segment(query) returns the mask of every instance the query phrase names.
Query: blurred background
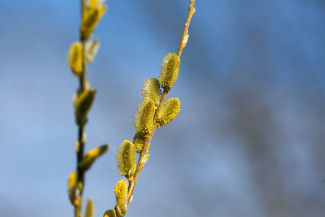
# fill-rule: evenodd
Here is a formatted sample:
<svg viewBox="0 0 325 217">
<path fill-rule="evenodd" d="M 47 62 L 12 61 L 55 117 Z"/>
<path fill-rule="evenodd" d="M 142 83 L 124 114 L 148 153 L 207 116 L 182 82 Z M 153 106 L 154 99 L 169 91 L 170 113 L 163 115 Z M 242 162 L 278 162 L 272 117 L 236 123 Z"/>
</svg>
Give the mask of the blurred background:
<svg viewBox="0 0 325 217">
<path fill-rule="evenodd" d="M 181 71 L 178 79 L 168 97 L 180 97 L 182 108 L 177 118 L 165 127 L 157 130 L 152 141 L 149 160 L 141 174 L 127 216 L 156 217 L 176 216 L 237 217 L 323 217 L 325 212 L 325 40 L 325 2 L 320 0 L 197 0 L 196 11 L 189 30 L 190 38 L 181 58 Z M 67 195 L 67 178 L 70 172 L 75 169 L 76 157 L 74 152 L 77 130 L 74 120 L 72 97 L 78 86 L 78 81 L 67 66 L 67 52 L 70 45 L 78 39 L 80 9 L 78 0 L 18 0 L 14 1 L 0 1 L 1 34 L 0 41 L 0 217 L 24 216 L 41 217 L 73 216 L 73 209 Z M 125 139 L 132 140 L 135 132 L 133 120 L 138 105 L 141 101 L 141 85 L 147 78 L 158 77 L 162 59 L 168 52 L 176 52 L 188 11 L 189 0 L 165 0 L 161 1 L 143 0 L 108 0 L 109 9 L 94 33 L 102 43 L 95 61 L 88 66 L 88 79 L 92 87 L 97 89 L 96 100 L 90 112 L 86 130 L 88 137 L 86 148 L 88 150 L 105 143 L 111 144 L 111 150 L 98 160 L 86 176 L 85 198 L 91 196 L 96 203 L 96 217 L 102 216 L 105 210 L 113 208 L 115 204 L 114 184 L 123 177 L 118 175 L 115 158 L 118 144 Z"/>
</svg>

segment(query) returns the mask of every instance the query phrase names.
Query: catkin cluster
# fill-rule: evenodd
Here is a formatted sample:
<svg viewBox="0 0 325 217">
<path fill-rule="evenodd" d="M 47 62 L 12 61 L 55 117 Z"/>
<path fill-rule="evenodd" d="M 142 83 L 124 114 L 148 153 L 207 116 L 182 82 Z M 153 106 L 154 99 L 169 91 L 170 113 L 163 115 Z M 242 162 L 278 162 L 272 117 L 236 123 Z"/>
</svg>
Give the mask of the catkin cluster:
<svg viewBox="0 0 325 217">
<path fill-rule="evenodd" d="M 180 59 L 175 53 L 169 53 L 163 60 L 160 72 L 159 80 L 155 78 L 151 78 L 145 81 L 142 87 L 142 95 L 143 99 L 141 104 L 139 104 L 137 111 L 135 115 L 134 123 L 136 131 L 137 131 L 133 139 L 133 143 L 125 139 L 119 146 L 116 157 L 117 159 L 117 166 L 120 174 L 126 177 L 117 183 L 114 190 L 116 197 L 116 203 L 115 210 L 107 210 L 104 215 L 104 217 L 109 217 L 124 216 L 127 210 L 127 201 L 131 198 L 128 198 L 127 190 L 134 177 L 136 170 L 136 153 L 145 155 L 144 156 L 141 163 L 144 164 L 147 162 L 149 156 L 150 138 L 156 128 L 164 126 L 173 120 L 178 114 L 180 110 L 180 102 L 178 98 L 173 98 L 169 99 L 165 102 L 161 102 L 163 95 L 162 90 L 166 93 L 171 90 L 178 76 L 179 72 Z M 148 142 L 147 150 L 143 150 L 145 142 Z"/>
</svg>

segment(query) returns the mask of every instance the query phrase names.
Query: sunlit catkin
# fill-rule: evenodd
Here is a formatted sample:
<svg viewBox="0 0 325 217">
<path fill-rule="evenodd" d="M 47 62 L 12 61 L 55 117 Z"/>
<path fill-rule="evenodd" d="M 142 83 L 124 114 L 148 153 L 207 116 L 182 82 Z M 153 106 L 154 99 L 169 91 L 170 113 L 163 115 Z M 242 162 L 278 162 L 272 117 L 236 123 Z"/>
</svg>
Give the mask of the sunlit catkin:
<svg viewBox="0 0 325 217">
<path fill-rule="evenodd" d="M 160 84 L 158 80 L 155 78 L 150 78 L 145 81 L 142 87 L 142 95 L 144 99 L 150 99 L 154 101 L 155 102 L 155 106 L 157 107 L 160 101 L 162 93 L 160 88 Z"/>
<path fill-rule="evenodd" d="M 117 161 L 117 166 L 121 176 L 122 174 L 128 178 L 134 175 L 136 168 L 136 155 L 135 148 L 133 143 L 127 140 L 124 140 L 119 146 L 116 157 Z"/>
<path fill-rule="evenodd" d="M 170 98 L 172 99 L 168 99 L 164 104 L 162 108 L 159 112 L 158 114 L 157 121 L 160 125 L 161 126 L 163 126 L 167 124 L 173 120 L 178 114 L 180 110 L 180 102 L 178 98 Z"/>
<path fill-rule="evenodd" d="M 160 78 L 161 87 L 166 91 L 168 91 L 173 87 L 174 83 L 177 79 L 179 72 L 180 58 L 174 53 L 168 53 L 164 58 L 162 62 L 161 70 L 159 80 Z"/>
<path fill-rule="evenodd" d="M 68 53 L 68 62 L 70 67 L 72 71 L 76 76 L 80 77 L 82 72 L 82 47 L 80 43 L 78 42 L 74 42 L 70 47 Z"/>
<path fill-rule="evenodd" d="M 114 192 L 116 196 L 116 201 L 117 205 L 120 209 L 123 214 L 125 214 L 127 210 L 127 180 L 124 179 L 116 183 L 114 190 Z"/>
<path fill-rule="evenodd" d="M 84 91 L 76 97 L 74 104 L 76 120 L 77 124 L 80 126 L 84 125 L 87 121 L 87 116 L 89 109 L 90 109 L 95 97 L 96 90 L 92 89 L 89 89 Z"/>
<path fill-rule="evenodd" d="M 144 135 L 140 133 L 136 133 L 133 140 L 133 143 L 135 147 L 135 149 L 137 153 L 141 153 L 142 151 L 145 140 L 145 139 Z M 149 142 L 149 146 L 148 149 L 149 151 L 150 144 Z"/>
<path fill-rule="evenodd" d="M 141 102 L 143 103 L 139 105 L 138 108 L 137 112 L 135 116 L 135 127 L 138 133 L 147 134 L 149 134 L 151 131 L 153 127 L 153 119 L 155 112 L 155 104 L 153 100 L 149 99 L 145 99 Z"/>
</svg>

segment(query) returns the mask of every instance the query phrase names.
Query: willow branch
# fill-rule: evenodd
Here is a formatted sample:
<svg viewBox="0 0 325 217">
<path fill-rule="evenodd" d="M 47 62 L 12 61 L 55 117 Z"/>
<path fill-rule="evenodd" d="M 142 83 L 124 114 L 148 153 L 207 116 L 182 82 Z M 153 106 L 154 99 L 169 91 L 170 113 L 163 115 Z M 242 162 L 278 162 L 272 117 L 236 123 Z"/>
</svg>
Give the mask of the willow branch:
<svg viewBox="0 0 325 217">
<path fill-rule="evenodd" d="M 135 173 L 132 180 L 131 178 L 129 181 L 128 194 L 128 201 L 127 206 L 130 206 L 129 205 L 132 200 L 133 196 L 133 192 L 135 187 L 141 171 L 145 164 L 144 159 L 145 155 L 148 154 L 149 145 L 154 134 L 159 125 L 157 122 L 157 117 L 158 113 L 161 109 L 166 99 L 168 92 L 169 91 L 164 91 L 161 98 L 158 106 L 155 112 L 154 119 L 153 121 L 154 125 L 152 130 L 148 136 L 145 139 L 142 151 L 141 151 L 139 159 L 137 165 Z M 184 40 L 187 35 L 188 31 L 188 30 L 192 16 L 195 14 L 195 10 L 194 6 L 195 0 L 191 0 L 189 8 L 189 11 L 186 23 L 185 24 L 177 53 L 177 54 L 180 58 L 182 52 L 186 45 L 187 40 Z"/>
</svg>

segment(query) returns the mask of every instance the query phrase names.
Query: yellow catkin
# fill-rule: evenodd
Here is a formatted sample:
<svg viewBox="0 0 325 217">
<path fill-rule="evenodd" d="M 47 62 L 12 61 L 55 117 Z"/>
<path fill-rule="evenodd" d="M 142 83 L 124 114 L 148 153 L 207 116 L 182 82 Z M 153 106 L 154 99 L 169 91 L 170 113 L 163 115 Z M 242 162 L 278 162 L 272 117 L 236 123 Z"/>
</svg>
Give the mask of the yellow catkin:
<svg viewBox="0 0 325 217">
<path fill-rule="evenodd" d="M 99 22 L 99 21 L 102 17 L 106 11 L 107 7 L 106 5 L 97 5 L 93 6 L 87 5 L 87 6 L 84 11 L 84 14 L 82 19 L 81 30 L 82 37 L 86 39 L 87 38 L 91 35 L 92 31 L 95 29 Z"/>
<path fill-rule="evenodd" d="M 84 217 L 93 217 L 94 215 L 95 209 L 93 200 L 90 198 L 87 199 L 87 200 L 85 212 Z"/>
<path fill-rule="evenodd" d="M 162 108 L 158 113 L 157 122 L 161 125 L 159 126 L 163 126 L 167 124 L 173 120 L 178 114 L 180 110 L 180 102 L 178 98 L 170 98 L 172 99 L 168 99 L 164 104 Z"/>
<path fill-rule="evenodd" d="M 144 134 L 149 134 L 151 131 L 153 127 L 153 119 L 155 112 L 155 104 L 153 100 L 149 99 L 145 99 L 141 102 L 143 103 L 139 105 L 138 108 L 137 112 L 135 116 L 135 127 L 137 131 L 138 132 Z"/>
<path fill-rule="evenodd" d="M 163 58 L 160 74 L 159 80 L 160 79 L 161 86 L 164 90 L 168 91 L 173 87 L 174 83 L 177 79 L 179 72 L 180 58 L 174 53 L 169 53 Z"/>
<path fill-rule="evenodd" d="M 76 194 L 75 194 L 77 187 L 76 182 L 77 184 L 77 175 L 76 171 L 74 171 L 69 175 L 68 182 L 68 192 L 69 198 L 71 202 L 74 206 L 78 206 L 80 205 L 80 201 L 79 201 L 77 197 L 76 199 Z"/>
<path fill-rule="evenodd" d="M 155 78 L 150 78 L 145 81 L 142 87 L 142 95 L 144 99 L 150 99 L 154 101 L 156 107 L 158 106 L 161 98 L 162 93 L 160 88 L 160 84 L 158 80 Z"/>
<path fill-rule="evenodd" d="M 137 153 L 141 153 L 142 151 L 145 139 L 144 135 L 143 135 L 140 133 L 136 133 L 133 140 L 133 143 L 135 147 L 135 149 Z M 150 142 L 149 144 L 149 146 L 148 151 L 150 147 Z"/>
<path fill-rule="evenodd" d="M 85 155 L 84 156 L 80 165 L 80 167 L 83 171 L 87 171 L 92 165 L 95 161 L 97 159 L 109 149 L 109 145 L 102 145 L 102 146 L 95 148 L 90 151 Z"/>
<path fill-rule="evenodd" d="M 114 192 L 116 196 L 116 202 L 118 207 L 119 207 L 123 214 L 125 214 L 127 210 L 127 180 L 124 179 L 116 183 L 114 190 Z"/>
<path fill-rule="evenodd" d="M 135 172 L 136 168 L 136 157 L 135 148 L 133 143 L 127 140 L 124 140 L 119 146 L 116 157 L 117 161 L 117 166 L 121 176 L 122 175 L 123 175 L 127 177 L 127 178 L 133 176 Z"/>
<path fill-rule="evenodd" d="M 116 217 L 116 214 L 114 210 L 108 210 L 104 213 L 103 217 Z"/>
<path fill-rule="evenodd" d="M 89 109 L 90 109 L 93 102 L 95 96 L 96 90 L 92 89 L 89 89 L 84 91 L 76 97 L 74 104 L 76 120 L 77 124 L 80 126 L 84 125 L 87 121 L 87 116 Z"/>
<path fill-rule="evenodd" d="M 68 57 L 67 57 L 69 65 L 72 71 L 76 76 L 80 77 L 82 72 L 82 47 L 80 43 L 78 42 L 76 42 L 71 45 L 69 50 L 68 53 Z"/>
</svg>

